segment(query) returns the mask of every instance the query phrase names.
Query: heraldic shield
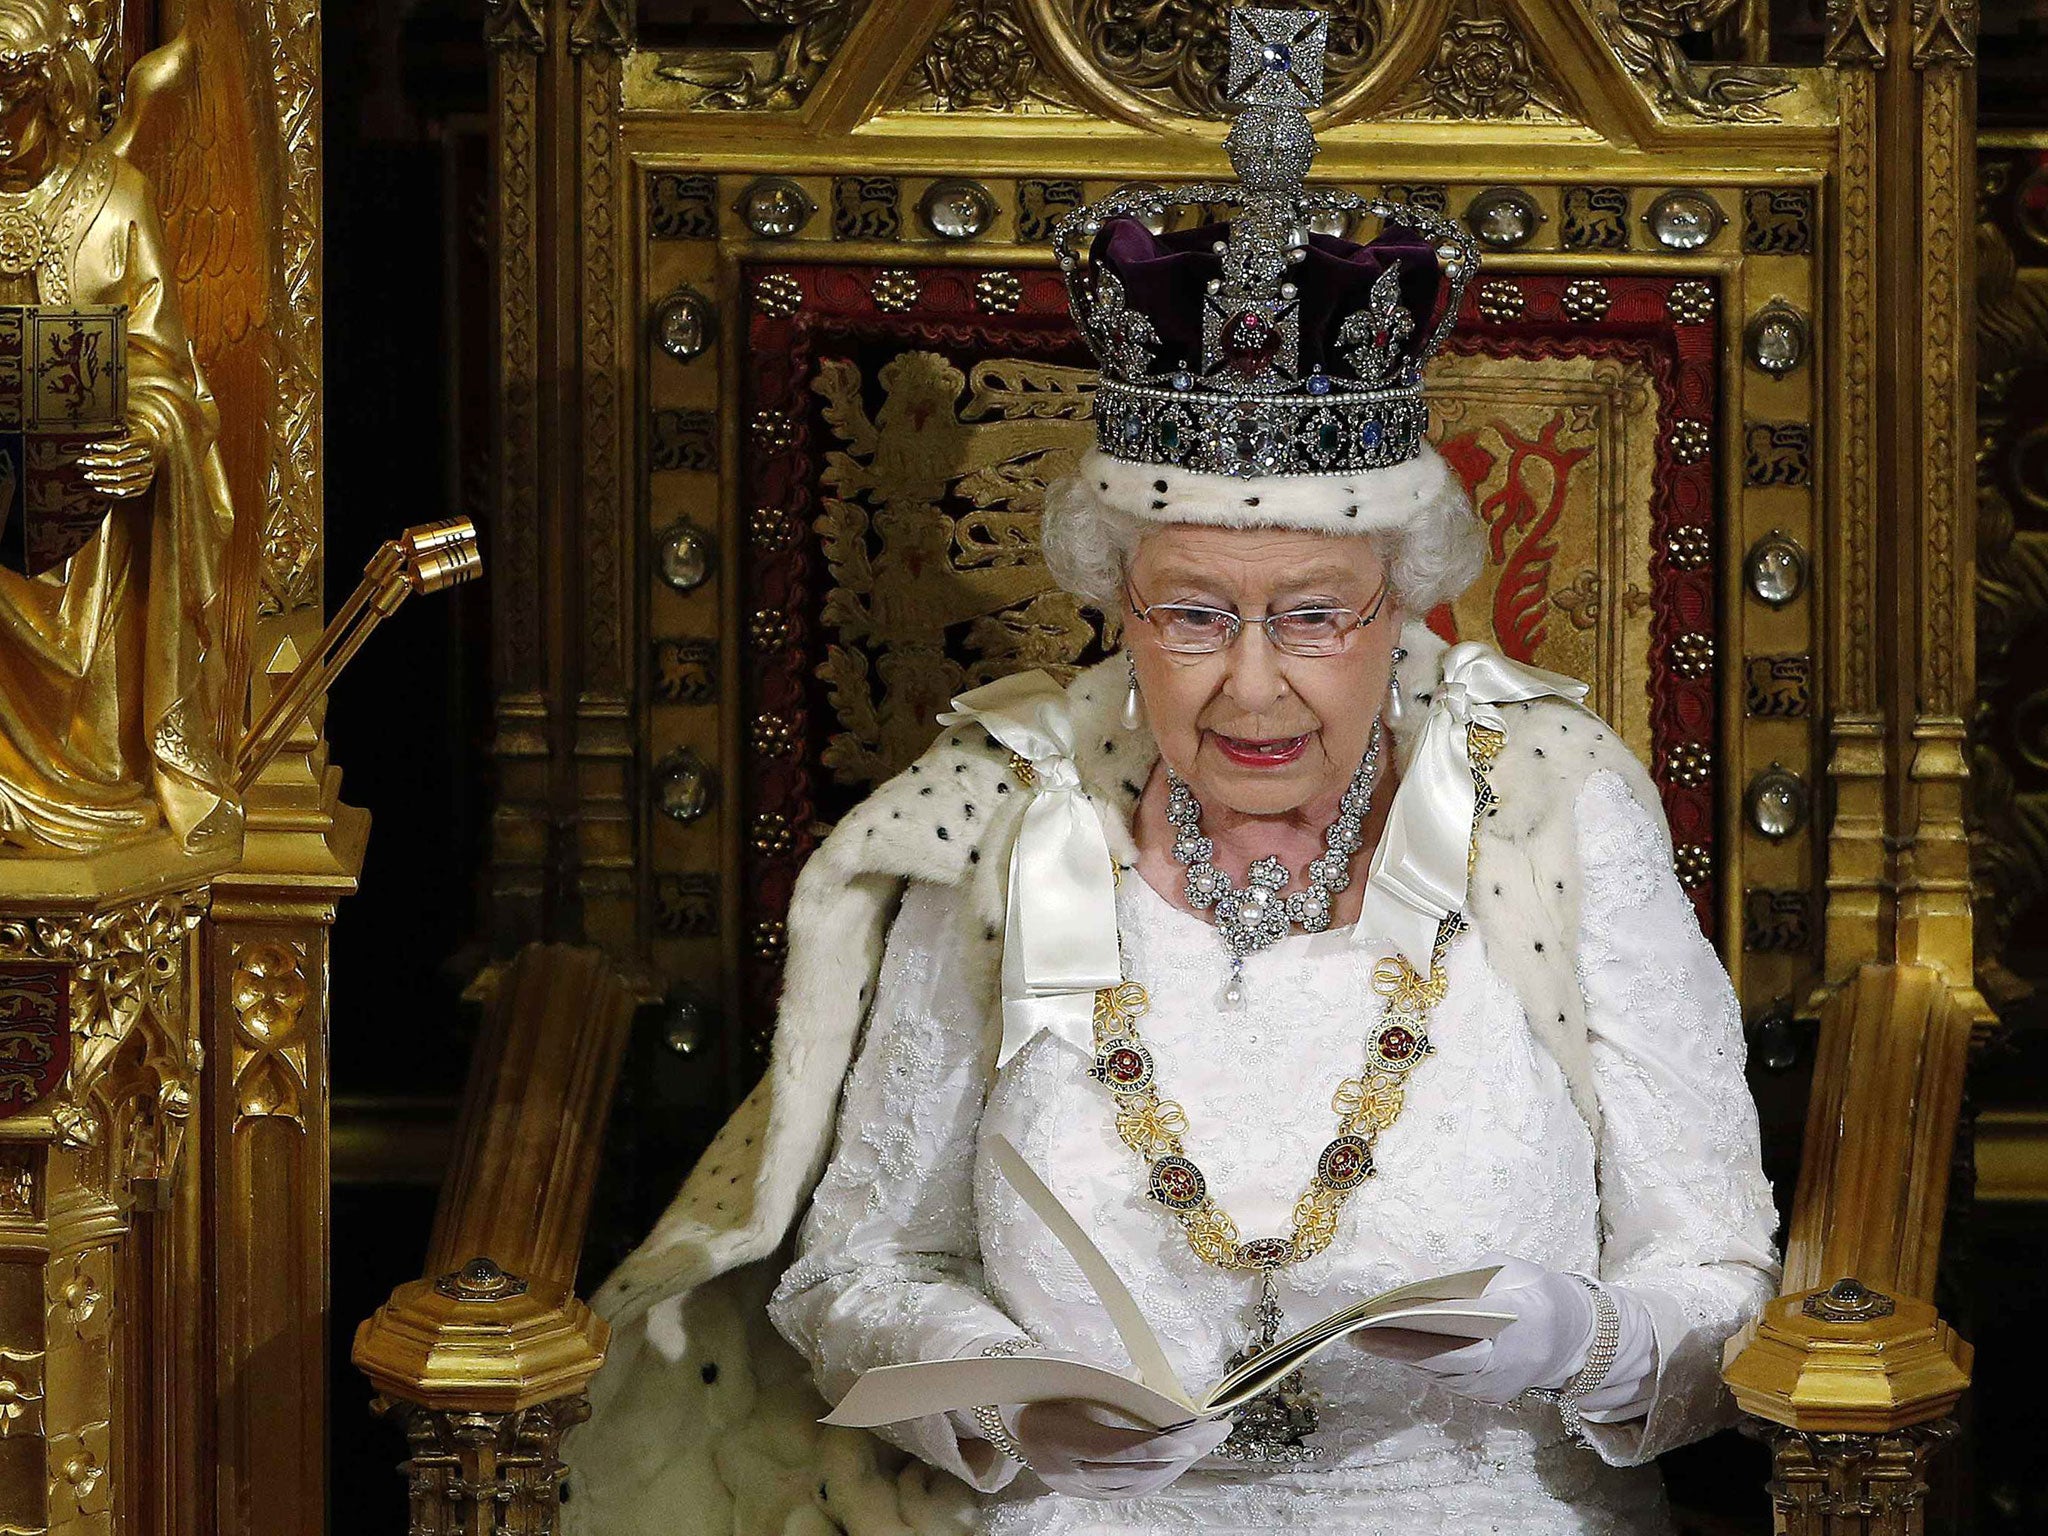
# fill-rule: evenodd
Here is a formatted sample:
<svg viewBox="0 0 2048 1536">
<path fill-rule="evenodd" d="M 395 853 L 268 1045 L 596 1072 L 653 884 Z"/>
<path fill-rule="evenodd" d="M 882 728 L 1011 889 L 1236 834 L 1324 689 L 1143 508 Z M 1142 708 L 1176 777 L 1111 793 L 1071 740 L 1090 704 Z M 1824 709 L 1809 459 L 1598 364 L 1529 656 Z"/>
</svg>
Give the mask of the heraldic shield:
<svg viewBox="0 0 2048 1536">
<path fill-rule="evenodd" d="M 111 511 L 111 500 L 87 485 L 79 461 L 96 443 L 124 429 L 126 405 L 126 312 L 124 307 L 67 309 L 0 305 L 0 565 L 34 578 L 66 561 L 95 535 Z"/>
</svg>

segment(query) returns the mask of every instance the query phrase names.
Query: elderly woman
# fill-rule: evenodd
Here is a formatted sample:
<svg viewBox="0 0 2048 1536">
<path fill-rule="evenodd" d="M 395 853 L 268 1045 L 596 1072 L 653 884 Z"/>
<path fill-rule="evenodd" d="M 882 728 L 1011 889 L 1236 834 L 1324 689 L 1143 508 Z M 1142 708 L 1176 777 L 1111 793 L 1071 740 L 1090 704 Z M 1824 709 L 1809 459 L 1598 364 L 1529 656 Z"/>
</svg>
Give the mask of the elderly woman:
<svg viewBox="0 0 2048 1536">
<path fill-rule="evenodd" d="M 1230 228 L 1152 235 L 1155 194 L 1121 195 L 1063 231 L 1078 313 L 1103 363 L 1096 448 L 1047 501 L 1045 556 L 1067 588 L 1120 621 L 1125 652 L 1061 690 L 1041 676 L 1007 679 L 959 700 L 932 752 L 851 814 L 810 863 L 791 915 L 791 962 L 775 1065 L 648 1245 L 601 1299 L 627 1332 L 597 1394 L 599 1426 L 574 1443 L 572 1529 L 653 1532 L 687 1508 L 693 1531 L 930 1530 L 1118 1536 L 1173 1532 L 1657 1532 L 1668 1526 L 1652 1457 L 1725 1422 L 1720 1345 L 1773 1291 L 1772 1225 L 1734 995 L 1677 882 L 1654 787 L 1571 681 L 1437 638 L 1417 620 L 1474 579 L 1483 541 L 1463 492 L 1421 436 L 1420 363 L 1440 342 L 1475 258 L 1459 231 L 1400 208 L 1370 246 L 1306 233 L 1301 186 L 1261 156 L 1307 126 L 1293 106 L 1251 98 L 1232 140 L 1243 210 Z M 1277 1336 L 1408 1280 L 1497 1264 L 1482 1305 L 1513 1320 L 1487 1340 L 1363 1332 L 1221 1422 L 1156 1431 L 1078 1399 L 932 1413 L 884 1432 L 916 1461 L 893 1487 L 845 1442 L 803 1440 L 769 1405 L 807 1400 L 746 1338 L 761 1299 L 705 1282 L 776 1253 L 791 1217 L 809 1208 L 765 1311 L 833 1401 L 870 1367 L 1021 1351 L 1129 1368 L 1125 1347 L 1074 1261 L 991 1165 L 995 1137 L 1014 1145 L 1124 1279 L 1183 1381 L 1202 1385 Z M 741 1404 L 709 1386 L 746 1369 Z"/>
</svg>

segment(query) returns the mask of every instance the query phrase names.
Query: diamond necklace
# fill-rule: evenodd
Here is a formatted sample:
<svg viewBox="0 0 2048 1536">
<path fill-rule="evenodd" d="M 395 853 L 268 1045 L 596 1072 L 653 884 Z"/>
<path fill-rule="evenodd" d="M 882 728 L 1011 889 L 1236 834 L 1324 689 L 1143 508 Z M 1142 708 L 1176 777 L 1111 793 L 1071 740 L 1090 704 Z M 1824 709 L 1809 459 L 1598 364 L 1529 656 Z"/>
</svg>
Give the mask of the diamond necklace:
<svg viewBox="0 0 2048 1536">
<path fill-rule="evenodd" d="M 1201 805 L 1183 780 L 1169 766 L 1166 817 L 1177 833 L 1171 853 L 1186 870 L 1185 898 L 1196 911 L 1214 909 L 1217 927 L 1232 960 L 1223 1002 L 1234 1008 L 1243 1002 L 1243 957 L 1271 945 L 1297 926 L 1310 934 L 1328 929 L 1332 913 L 1331 900 L 1351 883 L 1350 860 L 1362 842 L 1361 824 L 1369 809 L 1379 774 L 1383 727 L 1376 719 L 1365 756 L 1342 797 L 1338 816 L 1325 831 L 1326 852 L 1308 863 L 1306 889 L 1279 896 L 1292 877 L 1278 857 L 1264 856 L 1249 867 L 1247 888 L 1241 891 L 1212 863 L 1213 842 L 1200 831 Z"/>
</svg>

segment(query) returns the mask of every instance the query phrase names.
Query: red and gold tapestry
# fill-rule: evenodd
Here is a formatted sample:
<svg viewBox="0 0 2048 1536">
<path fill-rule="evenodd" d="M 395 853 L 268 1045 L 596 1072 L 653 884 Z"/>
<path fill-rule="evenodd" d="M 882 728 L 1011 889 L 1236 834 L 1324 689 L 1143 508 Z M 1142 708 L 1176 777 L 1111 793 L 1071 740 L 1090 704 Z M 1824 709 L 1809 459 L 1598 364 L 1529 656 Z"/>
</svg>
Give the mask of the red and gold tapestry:
<svg viewBox="0 0 2048 1536">
<path fill-rule="evenodd" d="M 1074 334 L 1057 272 L 816 265 L 753 269 L 744 492 L 751 522 L 745 612 L 777 617 L 747 672 L 747 718 L 780 721 L 787 733 L 755 747 L 746 811 L 804 831 L 773 854 L 748 849 L 748 925 L 779 919 L 816 831 L 929 744 L 935 716 L 955 694 L 1006 672 L 1039 666 L 1062 676 L 1104 654 L 1097 620 L 1052 584 L 1037 555 L 1043 489 L 1092 443 L 1090 356 Z M 1589 680 L 1591 701 L 1653 768 L 1678 842 L 1713 847 L 1715 791 L 1709 772 L 1715 729 L 1713 550 L 1719 545 L 1712 468 L 1716 382 L 1712 292 L 1695 279 L 1494 277 L 1471 292 L 1450 346 L 1432 367 L 1433 439 L 1469 487 L 1490 536 L 1487 570 L 1466 596 L 1429 617 L 1446 637 L 1487 639 L 1508 655 Z M 773 957 L 752 957 L 751 996 L 773 998 Z M 1690 887 L 1703 923 L 1713 930 L 1712 871 Z"/>
</svg>

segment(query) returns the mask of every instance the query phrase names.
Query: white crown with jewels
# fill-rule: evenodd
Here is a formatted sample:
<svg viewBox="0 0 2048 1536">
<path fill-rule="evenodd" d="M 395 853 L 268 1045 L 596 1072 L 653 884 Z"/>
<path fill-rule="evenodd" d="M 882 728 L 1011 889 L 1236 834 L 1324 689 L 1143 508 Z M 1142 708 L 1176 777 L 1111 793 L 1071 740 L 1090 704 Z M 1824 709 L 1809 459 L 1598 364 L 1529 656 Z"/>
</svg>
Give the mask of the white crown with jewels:
<svg viewBox="0 0 2048 1536">
<path fill-rule="evenodd" d="M 1427 417 L 1421 367 L 1444 342 L 1479 260 L 1476 243 L 1457 222 L 1413 206 L 1303 184 L 1318 146 L 1305 111 L 1321 104 L 1328 17 L 1316 11 L 1242 8 L 1233 11 L 1226 94 L 1237 108 L 1225 145 L 1239 182 L 1124 189 L 1062 218 L 1053 237 L 1074 314 L 1101 367 L 1095 409 L 1099 447 L 1117 459 L 1234 476 L 1347 474 L 1404 463 L 1420 454 Z M 1228 226 L 1161 236 L 1175 213 L 1220 205 L 1237 210 Z M 1383 233 L 1366 246 L 1313 231 L 1363 215 L 1379 219 Z"/>
</svg>

